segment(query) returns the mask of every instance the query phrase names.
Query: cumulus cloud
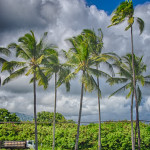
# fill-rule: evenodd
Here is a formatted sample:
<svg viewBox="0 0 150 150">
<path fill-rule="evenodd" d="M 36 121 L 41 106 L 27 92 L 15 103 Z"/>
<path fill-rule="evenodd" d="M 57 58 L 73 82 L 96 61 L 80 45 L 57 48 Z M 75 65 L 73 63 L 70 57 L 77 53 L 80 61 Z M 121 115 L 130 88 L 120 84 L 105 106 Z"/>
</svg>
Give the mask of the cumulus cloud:
<svg viewBox="0 0 150 150">
<path fill-rule="evenodd" d="M 114 52 L 121 56 L 131 51 L 130 36 L 130 31 L 124 31 L 127 24 L 126 22 L 119 25 L 108 28 L 107 27 L 110 23 L 111 16 L 110 16 L 103 10 L 99 10 L 93 5 L 89 7 L 85 5 L 85 1 L 77 0 L 27 0 L 0 0 L 0 18 L 1 22 L 0 27 L 0 36 L 2 37 L 0 40 L 1 46 L 6 46 L 11 42 L 17 42 L 18 37 L 22 36 L 32 29 L 35 33 L 36 37 L 39 39 L 45 31 L 48 31 L 48 42 L 58 45 L 60 51 L 62 49 L 68 50 L 69 45 L 66 39 L 79 34 L 86 28 L 93 29 L 97 32 L 98 27 L 102 29 L 104 36 L 104 47 L 103 52 Z M 28 84 L 31 77 L 21 77 L 14 81 L 13 81 L 1 88 L 0 99 L 1 107 L 4 107 L 13 112 L 21 112 L 31 114 L 33 114 L 33 86 Z M 105 83 L 105 79 L 100 79 L 100 85 L 102 92 L 103 99 L 101 101 L 102 120 L 130 119 L 130 99 L 126 101 L 124 92 L 109 99 L 108 96 L 122 85 L 118 85 L 111 87 Z M 145 23 L 145 29 L 142 35 L 139 35 L 139 30 L 136 21 L 134 27 L 134 47 L 135 51 L 138 56 L 144 55 L 143 59 L 147 66 L 150 62 L 149 48 L 150 38 L 150 29 L 149 31 L 150 23 L 150 3 L 145 3 L 145 4 L 136 6 L 134 15 L 142 18 Z M 68 118 L 77 120 L 78 110 L 79 110 L 80 90 L 79 76 L 77 79 L 71 82 L 71 89 L 70 93 L 65 93 L 65 87 L 63 86 L 58 89 L 58 94 L 57 111 L 63 114 Z M 54 80 L 53 77 L 48 88 L 45 92 L 42 87 L 37 87 L 37 111 L 53 111 L 54 101 Z M 93 121 L 98 120 L 97 96 L 96 91 L 92 93 L 85 93 L 83 103 L 83 114 L 82 121 Z M 146 89 L 143 89 L 143 102 L 140 108 L 140 113 L 142 118 L 146 119 L 148 118 L 150 101 L 149 98 L 149 91 L 147 87 Z M 2 80 L 8 75 L 4 74 L 3 73 Z M 101 69 L 105 68 L 103 65 Z M 150 73 L 148 65 L 148 71 Z"/>
</svg>

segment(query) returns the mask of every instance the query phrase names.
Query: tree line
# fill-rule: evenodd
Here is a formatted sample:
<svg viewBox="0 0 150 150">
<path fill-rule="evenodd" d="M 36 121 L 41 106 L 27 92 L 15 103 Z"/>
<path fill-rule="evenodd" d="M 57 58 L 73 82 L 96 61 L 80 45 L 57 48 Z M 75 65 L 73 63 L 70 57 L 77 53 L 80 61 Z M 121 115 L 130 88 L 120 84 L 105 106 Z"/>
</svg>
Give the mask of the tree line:
<svg viewBox="0 0 150 150">
<path fill-rule="evenodd" d="M 139 112 L 138 108 L 142 99 L 142 93 L 139 84 L 143 85 L 150 85 L 150 75 L 144 76 L 143 74 L 146 70 L 146 66 L 143 62 L 141 57 L 136 56 L 134 51 L 133 44 L 133 25 L 136 18 L 138 25 L 139 23 L 140 35 L 143 31 L 144 27 L 144 23 L 142 19 L 134 16 L 134 10 L 132 0 L 128 1 L 122 2 L 112 14 L 111 23 L 110 27 L 121 23 L 127 19 L 128 26 L 124 30 L 130 30 L 131 36 L 131 53 L 129 53 L 125 56 L 121 57 L 116 54 L 111 52 L 103 53 L 103 33 L 101 29 L 98 29 L 98 34 L 93 30 L 88 29 L 84 29 L 80 34 L 74 37 L 67 39 L 71 45 L 71 48 L 68 50 L 63 50 L 61 55 L 56 46 L 52 44 L 50 45 L 46 44 L 45 41 L 48 33 L 46 31 L 40 40 L 41 41 L 37 41 L 33 30 L 18 39 L 18 43 L 10 43 L 7 48 L 0 48 L 0 52 L 8 56 L 10 55 L 11 51 L 15 50 L 16 56 L 25 61 L 8 61 L 2 58 L 0 58 L 2 65 L 1 71 L 7 71 L 11 74 L 1 83 L 4 85 L 14 79 L 24 74 L 27 76 L 32 75 L 30 81 L 33 85 L 34 101 L 34 110 L 35 132 L 35 149 L 38 150 L 37 125 L 36 98 L 36 89 L 37 85 L 42 86 L 46 89 L 50 80 L 54 75 L 55 83 L 54 115 L 53 120 L 53 150 L 55 149 L 55 129 L 57 94 L 58 87 L 60 87 L 64 83 L 68 92 L 70 89 L 70 81 L 76 78 L 76 76 L 80 76 L 81 87 L 80 104 L 78 122 L 76 138 L 75 149 L 76 150 L 78 149 L 78 143 L 80 130 L 80 126 L 82 111 L 82 107 L 84 92 L 88 92 L 97 91 L 98 106 L 99 122 L 98 145 L 98 149 L 101 150 L 101 119 L 100 100 L 102 96 L 99 79 L 101 77 L 105 77 L 107 82 L 111 85 L 116 84 L 123 83 L 124 85 L 109 96 L 112 96 L 120 91 L 128 89 L 129 91 L 126 97 L 127 98 L 131 97 L 131 130 L 132 150 L 135 150 L 136 139 L 136 135 L 138 132 L 138 150 L 140 150 L 140 146 L 141 140 L 140 135 L 139 116 Z M 133 102 L 134 98 L 136 105 L 136 127 L 134 132 L 133 125 Z M 110 73 L 104 72 L 100 66 L 103 63 L 107 65 Z M 119 77 L 115 77 L 114 68 L 117 68 Z M 65 58 L 65 62 L 62 64 L 60 60 L 62 57 Z"/>
</svg>

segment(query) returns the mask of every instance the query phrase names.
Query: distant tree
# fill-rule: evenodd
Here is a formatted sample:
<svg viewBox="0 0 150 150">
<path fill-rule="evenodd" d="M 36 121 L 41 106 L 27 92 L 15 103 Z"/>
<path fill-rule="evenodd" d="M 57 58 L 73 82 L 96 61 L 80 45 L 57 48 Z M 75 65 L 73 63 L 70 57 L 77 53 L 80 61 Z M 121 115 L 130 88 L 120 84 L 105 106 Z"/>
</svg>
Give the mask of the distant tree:
<svg viewBox="0 0 150 150">
<path fill-rule="evenodd" d="M 0 108 L 0 122 L 20 122 L 20 118 L 14 113 L 10 113 L 7 109 L 4 108 Z"/>
<path fill-rule="evenodd" d="M 70 123 L 75 123 L 75 121 L 73 120 L 67 120 L 69 124 Z"/>
<path fill-rule="evenodd" d="M 53 112 L 41 111 L 43 112 L 38 112 L 37 115 L 37 122 L 44 122 L 42 123 L 47 122 L 52 123 L 53 121 L 54 113 Z M 56 121 L 57 122 L 66 122 L 67 121 L 63 115 L 59 113 L 56 113 L 56 119 L 55 117 Z"/>
</svg>

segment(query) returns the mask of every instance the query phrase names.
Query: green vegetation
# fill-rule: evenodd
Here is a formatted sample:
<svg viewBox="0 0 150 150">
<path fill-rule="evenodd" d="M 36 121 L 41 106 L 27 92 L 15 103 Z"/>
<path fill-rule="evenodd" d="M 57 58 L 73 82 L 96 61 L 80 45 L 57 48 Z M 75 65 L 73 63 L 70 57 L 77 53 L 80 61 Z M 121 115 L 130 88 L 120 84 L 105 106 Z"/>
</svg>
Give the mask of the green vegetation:
<svg viewBox="0 0 150 150">
<path fill-rule="evenodd" d="M 18 116 L 14 113 L 11 114 L 7 109 L 1 108 L 0 109 L 0 122 L 11 122 L 9 121 L 14 122 L 20 122 L 20 120 Z"/>
<path fill-rule="evenodd" d="M 101 126 L 102 149 L 105 150 L 130 150 L 132 149 L 131 138 L 131 127 L 129 122 L 118 122 L 114 123 L 112 122 L 108 122 L 106 123 L 102 123 Z M 30 140 L 34 139 L 34 124 L 0 124 L 0 140 Z M 75 138 L 76 134 L 77 124 L 68 123 L 64 123 L 62 124 L 56 124 L 55 141 L 55 145 L 57 150 L 73 150 L 75 145 Z M 92 124 L 86 125 L 82 125 L 80 126 L 79 149 L 82 150 L 97 150 L 98 128 L 98 126 L 100 125 L 91 123 Z M 38 125 L 38 136 L 39 150 L 46 150 L 52 148 L 52 143 L 53 139 L 52 134 L 53 126 L 49 126 L 41 124 L 42 125 Z M 141 131 L 141 149 L 144 150 L 150 150 L 150 125 L 142 123 L 140 123 Z M 137 150 L 137 146 L 136 144 L 136 148 Z M 135 123 L 134 126 L 135 128 Z"/>
<path fill-rule="evenodd" d="M 44 123 L 42 122 L 46 123 L 44 122 L 48 122 L 52 123 L 53 121 L 54 114 L 55 113 L 51 112 L 41 111 L 43 112 L 38 112 L 37 115 L 37 122 Z M 55 117 L 56 121 L 55 119 L 56 123 L 61 122 L 67 122 L 67 121 L 63 115 L 59 113 L 56 113 L 56 119 Z"/>
</svg>

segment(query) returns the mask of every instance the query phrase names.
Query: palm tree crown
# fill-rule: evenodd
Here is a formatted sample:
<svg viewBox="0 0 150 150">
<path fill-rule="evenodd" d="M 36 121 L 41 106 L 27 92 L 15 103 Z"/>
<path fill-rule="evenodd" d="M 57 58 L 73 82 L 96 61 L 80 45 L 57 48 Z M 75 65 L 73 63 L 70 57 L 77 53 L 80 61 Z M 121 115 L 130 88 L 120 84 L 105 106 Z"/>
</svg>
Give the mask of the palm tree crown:
<svg viewBox="0 0 150 150">
<path fill-rule="evenodd" d="M 122 2 L 112 14 L 113 15 L 111 19 L 111 23 L 113 23 L 107 27 L 109 27 L 120 24 L 121 23 L 125 21 L 127 17 L 128 22 L 128 26 L 124 29 L 127 30 L 133 25 L 135 18 L 139 26 L 140 31 L 140 35 L 143 31 L 144 27 L 144 22 L 141 18 L 137 17 L 134 17 L 134 11 L 133 4 L 132 0 L 127 0 L 124 2 Z"/>
<path fill-rule="evenodd" d="M 126 84 L 120 88 L 110 95 L 111 96 L 115 95 L 115 94 L 125 90 L 128 89 L 129 89 L 129 93 L 126 96 L 126 98 L 129 98 L 133 92 L 133 73 L 132 60 L 132 56 L 131 54 L 127 54 L 127 55 L 122 57 L 122 61 L 117 61 L 115 64 L 115 65 L 119 70 L 118 75 L 121 77 L 112 77 L 107 80 L 111 86 L 112 85 L 122 83 Z M 149 78 L 150 80 L 150 76 L 144 76 L 143 74 L 146 70 L 146 65 L 143 63 L 142 58 L 144 57 L 138 57 L 134 55 L 135 65 L 135 76 L 136 86 L 138 98 L 139 105 L 142 97 L 141 93 L 142 94 L 140 89 L 140 85 L 144 86 L 145 85 L 150 85 Z"/>
<path fill-rule="evenodd" d="M 47 35 L 47 33 L 44 33 L 44 35 L 41 39 L 39 43 L 38 44 L 32 31 L 30 32 L 32 33 L 28 33 L 18 39 L 19 44 L 13 43 L 9 44 L 8 48 L 14 48 L 16 51 L 16 56 L 21 58 L 26 61 L 24 61 L 20 62 L 16 61 L 7 62 L 3 64 L 2 71 L 6 70 L 10 70 L 11 75 L 4 80 L 3 84 L 5 84 L 10 81 L 25 73 L 27 75 L 34 74 L 32 73 L 36 72 L 36 80 L 39 80 L 39 85 L 43 85 L 45 89 L 46 87 L 47 89 L 48 83 L 47 78 L 42 71 L 42 67 L 39 67 L 42 65 L 42 61 L 45 59 L 44 52 L 47 48 L 48 49 L 50 48 L 46 46 L 45 47 L 43 41 L 44 39 Z M 31 78 L 30 82 L 33 82 L 33 78 Z"/>
</svg>

